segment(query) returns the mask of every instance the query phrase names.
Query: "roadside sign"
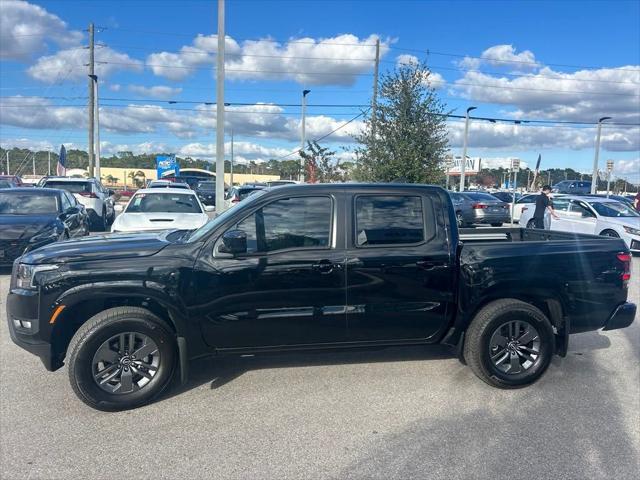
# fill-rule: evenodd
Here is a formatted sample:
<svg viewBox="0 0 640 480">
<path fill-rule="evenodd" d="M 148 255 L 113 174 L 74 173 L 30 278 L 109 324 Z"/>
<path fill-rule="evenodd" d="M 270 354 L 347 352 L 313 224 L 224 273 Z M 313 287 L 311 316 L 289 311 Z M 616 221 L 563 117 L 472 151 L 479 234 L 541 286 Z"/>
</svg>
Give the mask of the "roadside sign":
<svg viewBox="0 0 640 480">
<path fill-rule="evenodd" d="M 169 172 L 173 172 L 175 176 L 179 176 L 179 165 L 176 159 L 174 154 L 170 155 L 162 156 L 156 156 L 156 162 L 157 178 L 160 179 L 162 178 L 164 173 Z"/>
<path fill-rule="evenodd" d="M 606 162 L 607 167 L 606 167 L 608 172 L 612 172 L 613 170 L 614 164 L 613 160 L 607 160 L 607 164 Z"/>
<path fill-rule="evenodd" d="M 479 173 L 481 169 L 481 158 L 473 158 L 467 157 L 465 164 L 465 175 L 474 175 Z M 461 168 L 462 164 L 461 157 L 455 157 L 450 160 L 450 166 L 448 170 L 448 175 L 454 176 L 461 175 Z"/>
</svg>

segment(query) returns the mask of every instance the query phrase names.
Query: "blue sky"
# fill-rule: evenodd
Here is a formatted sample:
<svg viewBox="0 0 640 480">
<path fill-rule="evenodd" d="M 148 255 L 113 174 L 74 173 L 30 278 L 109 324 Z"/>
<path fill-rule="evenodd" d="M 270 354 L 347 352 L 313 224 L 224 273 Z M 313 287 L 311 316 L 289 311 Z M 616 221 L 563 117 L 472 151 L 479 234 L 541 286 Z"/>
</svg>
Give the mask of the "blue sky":
<svg viewBox="0 0 640 480">
<path fill-rule="evenodd" d="M 297 148 L 300 109 L 262 104 L 299 103 L 302 89 L 310 88 L 309 104 L 368 104 L 372 87 L 373 43 L 379 37 L 382 44 L 381 72 L 393 69 L 398 61 L 426 60 L 433 70 L 433 84 L 449 108 L 461 114 L 468 105 L 478 106 L 477 116 L 591 122 L 606 114 L 621 124 L 604 127 L 601 159 L 613 158 L 619 174 L 640 181 L 640 1 L 582 2 L 270 1 L 226 1 L 227 65 L 226 102 L 248 103 L 227 115 L 227 135 L 233 127 L 239 160 L 261 160 L 282 156 Z M 86 70 L 85 29 L 91 20 L 98 26 L 96 57 L 99 63 L 103 152 L 107 154 L 123 149 L 154 151 L 160 149 L 212 159 L 215 139 L 213 109 L 196 102 L 215 101 L 215 44 L 217 1 L 53 1 L 29 2 L 0 1 L 2 25 L 0 76 L 0 142 L 4 146 L 58 146 L 62 142 L 86 148 Z M 563 124 L 517 126 L 474 121 L 469 134 L 469 155 L 489 158 L 516 156 L 531 164 L 541 152 L 544 167 L 569 166 L 587 172 L 592 167 L 595 127 Z M 307 128 L 309 140 L 325 135 L 359 113 L 360 107 L 309 107 Z M 356 120 L 324 141 L 340 152 L 355 146 L 350 136 L 360 127 Z M 450 141 L 453 154 L 460 154 L 461 123 L 450 122 Z"/>
</svg>

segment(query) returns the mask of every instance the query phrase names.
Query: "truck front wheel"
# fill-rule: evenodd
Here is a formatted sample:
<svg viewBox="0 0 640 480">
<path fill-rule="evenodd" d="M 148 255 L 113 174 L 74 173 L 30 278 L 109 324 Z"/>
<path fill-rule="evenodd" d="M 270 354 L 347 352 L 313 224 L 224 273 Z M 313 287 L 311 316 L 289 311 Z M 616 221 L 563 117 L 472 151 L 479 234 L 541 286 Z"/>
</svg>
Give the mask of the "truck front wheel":
<svg viewBox="0 0 640 480">
<path fill-rule="evenodd" d="M 170 382 L 176 363 L 176 342 L 170 328 L 160 319 L 147 310 L 135 307 L 117 307 L 100 312 L 87 321 L 75 334 L 69 346 L 69 380 L 74 391 L 79 398 L 88 405 L 99 410 L 114 411 L 135 408 L 148 403 L 162 392 Z"/>
<path fill-rule="evenodd" d="M 549 320 L 538 308 L 516 299 L 505 299 L 490 303 L 481 309 L 471 323 L 465 335 L 464 356 L 466 362 L 477 376 L 490 385 L 501 388 L 517 388 L 529 385 L 539 379 L 549 366 L 553 354 L 554 342 L 554 334 Z"/>
</svg>

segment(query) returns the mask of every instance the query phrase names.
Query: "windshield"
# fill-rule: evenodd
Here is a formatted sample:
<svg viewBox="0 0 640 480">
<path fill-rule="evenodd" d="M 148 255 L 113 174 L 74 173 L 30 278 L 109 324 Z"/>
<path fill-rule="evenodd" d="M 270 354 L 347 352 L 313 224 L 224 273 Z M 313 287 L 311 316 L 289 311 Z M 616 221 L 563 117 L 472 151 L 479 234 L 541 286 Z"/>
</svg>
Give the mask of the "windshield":
<svg viewBox="0 0 640 480">
<path fill-rule="evenodd" d="M 192 194 L 164 193 L 139 193 L 134 196 L 126 209 L 126 213 L 202 213 L 202 211 L 196 197 Z"/>
<path fill-rule="evenodd" d="M 595 211 L 600 215 L 604 217 L 636 217 L 640 216 L 640 214 L 628 206 L 622 203 L 618 202 L 594 202 L 590 204 Z"/>
<path fill-rule="evenodd" d="M 53 181 L 47 181 L 43 186 L 46 188 L 62 189 L 72 193 L 91 193 L 91 183 L 82 181 L 80 182 Z"/>
<path fill-rule="evenodd" d="M 225 222 L 238 211 L 235 207 L 227 210 L 193 232 L 193 234 L 189 237 L 188 242 L 195 242 L 200 240 L 210 232 L 216 229 L 220 225 Z M 258 191 L 244 202 L 242 204 L 243 206 L 249 206 L 266 193 L 266 190 Z"/>
<path fill-rule="evenodd" d="M 0 214 L 15 215 L 50 214 L 58 214 L 57 196 L 52 195 L 16 194 L 0 193 Z"/>
</svg>

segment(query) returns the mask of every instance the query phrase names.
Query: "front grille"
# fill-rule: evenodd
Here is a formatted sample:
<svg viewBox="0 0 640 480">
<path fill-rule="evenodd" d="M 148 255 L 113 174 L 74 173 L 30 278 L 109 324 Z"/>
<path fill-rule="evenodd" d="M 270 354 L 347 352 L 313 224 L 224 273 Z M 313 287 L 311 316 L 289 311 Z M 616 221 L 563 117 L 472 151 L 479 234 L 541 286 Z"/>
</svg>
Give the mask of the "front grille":
<svg viewBox="0 0 640 480">
<path fill-rule="evenodd" d="M 0 263 L 11 263 L 18 257 L 22 255 L 27 246 L 27 242 L 18 240 L 0 240 Z"/>
</svg>

